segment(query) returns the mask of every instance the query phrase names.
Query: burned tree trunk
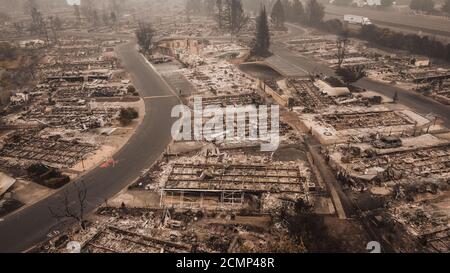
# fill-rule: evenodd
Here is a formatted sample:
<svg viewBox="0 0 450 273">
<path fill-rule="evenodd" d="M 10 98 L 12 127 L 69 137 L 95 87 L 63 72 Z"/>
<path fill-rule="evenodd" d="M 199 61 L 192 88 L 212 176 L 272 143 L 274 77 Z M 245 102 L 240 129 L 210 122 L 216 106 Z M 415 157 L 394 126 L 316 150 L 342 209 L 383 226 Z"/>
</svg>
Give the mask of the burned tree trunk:
<svg viewBox="0 0 450 273">
<path fill-rule="evenodd" d="M 82 230 L 86 229 L 85 215 L 87 203 L 86 198 L 87 200 L 87 190 L 85 185 L 83 181 L 79 183 L 74 183 L 74 187 L 76 196 L 75 195 L 75 200 L 72 201 L 70 198 L 70 192 L 66 189 L 64 193 L 63 200 L 63 206 L 60 211 L 56 211 L 49 207 L 50 214 L 56 219 L 60 221 L 67 219 L 75 220 L 80 226 Z"/>
</svg>

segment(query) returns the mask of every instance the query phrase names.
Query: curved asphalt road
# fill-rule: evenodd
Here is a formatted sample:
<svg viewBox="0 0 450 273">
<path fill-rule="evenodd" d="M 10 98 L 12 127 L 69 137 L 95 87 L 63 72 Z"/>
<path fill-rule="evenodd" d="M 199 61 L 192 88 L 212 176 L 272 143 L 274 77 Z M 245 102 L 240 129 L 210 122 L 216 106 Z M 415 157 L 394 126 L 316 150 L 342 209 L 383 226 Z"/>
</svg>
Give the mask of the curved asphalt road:
<svg viewBox="0 0 450 273">
<path fill-rule="evenodd" d="M 88 210 L 91 211 L 124 188 L 139 176 L 142 170 L 148 167 L 157 160 L 171 140 L 171 135 L 170 131 L 173 121 L 170 116 L 172 107 L 180 102 L 168 86 L 146 62 L 137 51 L 135 42 L 130 42 L 118 47 L 117 51 L 126 69 L 131 73 L 133 82 L 145 100 L 146 114 L 142 123 L 129 141 L 113 158 L 118 163 L 105 169 L 97 168 L 90 172 L 82 178 L 87 188 L 87 198 Z M 69 196 L 70 204 L 76 208 L 74 184 L 68 184 L 63 190 L 33 205 L 4 218 L 0 223 L 0 252 L 19 252 L 24 251 L 44 239 L 46 235 L 58 222 L 49 212 L 49 206 L 57 211 L 64 205 L 62 199 L 66 190 L 70 192 Z"/>
</svg>

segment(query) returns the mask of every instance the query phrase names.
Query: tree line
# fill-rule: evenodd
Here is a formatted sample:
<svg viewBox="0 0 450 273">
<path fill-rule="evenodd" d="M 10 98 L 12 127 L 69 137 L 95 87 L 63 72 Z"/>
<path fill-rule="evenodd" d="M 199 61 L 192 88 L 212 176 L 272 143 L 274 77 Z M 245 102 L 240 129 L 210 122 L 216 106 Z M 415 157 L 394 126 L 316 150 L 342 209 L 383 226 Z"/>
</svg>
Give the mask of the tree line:
<svg viewBox="0 0 450 273">
<path fill-rule="evenodd" d="M 341 21 L 337 19 L 325 21 L 317 26 L 324 31 L 339 35 L 346 33 L 351 36 L 371 42 L 372 44 L 395 49 L 405 50 L 413 54 L 417 54 L 439 59 L 450 62 L 450 45 L 437 40 L 429 36 L 420 36 L 416 34 L 406 34 L 392 30 L 388 28 L 384 28 L 373 25 L 362 26 L 361 29 L 355 32 L 349 32 Z"/>
<path fill-rule="evenodd" d="M 445 0 L 440 9 L 436 9 L 435 7 L 436 5 L 435 1 L 431 0 L 411 0 L 409 6 L 410 9 L 413 10 L 428 13 L 439 13 L 439 11 L 450 15 L 450 0 Z M 334 0 L 332 3 L 337 6 L 350 6 L 353 4 L 353 0 Z M 394 0 L 381 0 L 380 2 L 380 6 L 377 8 L 386 8 L 391 6 L 394 4 Z"/>
<path fill-rule="evenodd" d="M 319 25 L 322 21 L 325 14 L 323 5 L 319 4 L 316 0 L 309 0 L 304 7 L 300 0 L 277 0 L 273 6 L 271 14 L 271 19 L 275 26 L 279 28 L 284 27 L 284 22 L 298 23 L 310 25 L 315 26 Z"/>
<path fill-rule="evenodd" d="M 426 12 L 430 12 L 434 11 L 434 8 L 435 4 L 433 0 L 412 0 L 410 3 L 409 7 L 413 10 Z"/>
<path fill-rule="evenodd" d="M 449 15 L 450 15 L 450 0 L 445 0 L 440 9 L 440 10 L 435 9 L 435 2 L 432 0 L 411 0 L 409 7 L 413 10 L 418 11 L 429 13 L 435 13 L 440 11 Z"/>
<path fill-rule="evenodd" d="M 240 32 L 249 22 L 250 18 L 244 11 L 243 5 L 241 0 L 216 0 L 215 10 L 214 17 L 217 22 L 219 28 L 228 30 L 232 34 L 236 34 Z"/>
<path fill-rule="evenodd" d="M 237 33 L 249 22 L 249 17 L 245 12 L 243 6 L 255 9 L 258 5 L 260 12 L 256 20 L 257 22 L 256 36 L 253 42 L 253 52 L 257 55 L 264 56 L 268 55 L 268 49 L 270 45 L 269 20 L 273 23 L 274 27 L 278 29 L 285 29 L 284 22 L 298 23 L 317 28 L 321 30 L 339 35 L 348 31 L 340 20 L 336 19 L 324 21 L 325 14 L 323 5 L 316 0 L 308 0 L 304 7 L 300 0 L 248 0 L 244 1 L 238 0 L 187 0 L 187 5 L 198 9 L 209 10 L 210 14 L 216 18 L 219 28 L 223 29 L 227 29 L 233 34 Z M 374 44 L 395 49 L 407 50 L 411 53 L 423 55 L 444 60 L 450 62 L 450 44 L 446 44 L 428 36 L 421 36 L 414 34 L 405 34 L 386 28 L 382 28 L 372 25 L 370 26 L 363 26 L 359 31 L 347 33 L 349 35 L 366 40 Z M 443 10 L 450 10 L 450 0 L 447 0 L 442 7 Z M 260 4 L 264 2 L 271 6 L 270 17 L 265 5 Z M 415 1 L 433 1 L 431 0 L 412 0 Z"/>
<path fill-rule="evenodd" d="M 421 36 L 414 34 L 404 34 L 400 32 L 393 31 L 390 29 L 377 27 L 372 25 L 373 26 L 364 26 L 358 34 L 359 37 L 376 44 L 392 48 L 406 50 L 412 53 L 440 59 L 450 62 L 450 44 L 445 44 L 435 39 L 428 36 Z"/>
<path fill-rule="evenodd" d="M 74 5 L 74 14 L 78 21 L 81 21 L 81 16 L 85 17 L 87 21 L 96 27 L 101 25 L 110 26 L 115 26 L 117 24 L 123 9 L 121 1 L 115 0 L 110 0 L 107 6 L 105 5 L 100 9 L 94 0 L 82 0 L 80 6 Z"/>
<path fill-rule="evenodd" d="M 11 60 L 16 58 L 17 56 L 18 50 L 10 44 L 6 42 L 0 42 L 0 60 Z"/>
<path fill-rule="evenodd" d="M 327 32 L 339 35 L 348 32 L 347 34 L 370 42 L 377 45 L 397 49 L 409 51 L 410 53 L 422 55 L 443 60 L 450 62 L 450 44 L 446 44 L 431 37 L 427 36 L 420 36 L 416 34 L 406 34 L 386 28 L 378 27 L 374 25 L 363 26 L 359 31 L 349 33 L 343 23 L 337 19 L 324 21 L 324 7 L 315 0 L 309 0 L 304 9 L 298 7 L 298 11 L 303 10 L 294 14 L 296 15 L 286 17 L 286 21 L 296 22 L 317 28 Z M 290 7 L 297 1 L 285 1 L 277 0 L 290 6 L 284 10 L 294 10 Z"/>
</svg>

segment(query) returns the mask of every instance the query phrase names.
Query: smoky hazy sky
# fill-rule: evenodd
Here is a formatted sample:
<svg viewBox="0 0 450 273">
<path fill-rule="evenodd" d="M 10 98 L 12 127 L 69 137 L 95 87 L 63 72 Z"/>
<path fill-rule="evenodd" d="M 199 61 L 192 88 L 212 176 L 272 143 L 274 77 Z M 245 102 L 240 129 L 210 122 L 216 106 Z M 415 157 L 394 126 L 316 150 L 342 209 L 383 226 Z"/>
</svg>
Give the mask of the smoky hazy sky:
<svg viewBox="0 0 450 273">
<path fill-rule="evenodd" d="M 68 5 L 80 5 L 81 0 L 66 0 Z"/>
</svg>

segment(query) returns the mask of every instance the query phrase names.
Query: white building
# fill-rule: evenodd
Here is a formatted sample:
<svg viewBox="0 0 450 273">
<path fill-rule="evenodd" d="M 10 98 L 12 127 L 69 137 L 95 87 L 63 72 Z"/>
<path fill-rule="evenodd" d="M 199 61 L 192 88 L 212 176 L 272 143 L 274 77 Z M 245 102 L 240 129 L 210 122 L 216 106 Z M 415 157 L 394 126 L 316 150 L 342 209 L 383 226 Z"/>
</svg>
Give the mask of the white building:
<svg viewBox="0 0 450 273">
<path fill-rule="evenodd" d="M 416 67 L 422 67 L 429 66 L 430 64 L 430 59 L 425 57 L 418 57 L 414 59 L 413 58 L 413 62 Z"/>
<path fill-rule="evenodd" d="M 354 4 L 359 7 L 370 6 L 380 6 L 381 4 L 381 0 L 354 0 L 353 3 Z"/>
<path fill-rule="evenodd" d="M 20 43 L 19 44 L 21 48 L 40 48 L 44 46 L 45 46 L 45 41 L 37 39 L 33 40 L 28 40 L 20 41 Z"/>
<path fill-rule="evenodd" d="M 11 103 L 16 104 L 21 104 L 27 102 L 29 99 L 29 94 L 25 93 L 16 93 L 10 97 L 10 99 Z"/>
</svg>

